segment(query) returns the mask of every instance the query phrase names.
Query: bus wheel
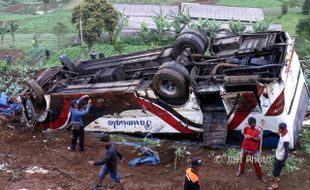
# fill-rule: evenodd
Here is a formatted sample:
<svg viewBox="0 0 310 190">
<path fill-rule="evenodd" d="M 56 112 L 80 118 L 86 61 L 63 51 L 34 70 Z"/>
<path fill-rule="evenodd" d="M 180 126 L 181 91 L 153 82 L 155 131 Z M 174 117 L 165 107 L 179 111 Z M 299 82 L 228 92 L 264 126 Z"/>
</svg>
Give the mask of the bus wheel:
<svg viewBox="0 0 310 190">
<path fill-rule="evenodd" d="M 70 71 L 74 72 L 75 70 L 75 66 L 67 55 L 61 55 L 59 58 L 61 63 L 62 63 L 64 70 Z"/>
<path fill-rule="evenodd" d="M 43 106 L 45 105 L 44 92 L 43 88 L 38 84 L 38 82 L 32 79 L 28 81 L 27 82 L 28 86 L 32 93 L 31 95 L 34 100 L 35 100 L 38 105 Z"/>
<path fill-rule="evenodd" d="M 186 97 L 188 90 L 188 83 L 185 77 L 180 73 L 175 70 L 164 68 L 165 69 L 160 69 L 154 76 L 152 80 L 152 84 L 154 91 L 162 97 L 165 98 L 171 99 L 182 98 Z"/>
<path fill-rule="evenodd" d="M 209 41 L 207 35 L 206 35 L 203 33 L 199 31 L 194 29 L 188 28 L 189 29 L 185 29 L 180 33 L 183 34 L 191 34 L 195 35 L 201 39 L 204 43 L 206 45 L 206 49 L 207 49 L 209 45 Z"/>
<path fill-rule="evenodd" d="M 176 61 L 169 61 L 171 62 L 166 62 L 161 65 L 159 69 L 171 69 L 177 71 L 181 74 L 183 75 L 183 77 L 188 81 L 186 82 L 191 81 L 191 77 L 189 72 L 184 66 L 180 64 L 175 62 Z"/>
<path fill-rule="evenodd" d="M 175 57 L 180 56 L 184 49 L 189 48 L 190 48 L 192 53 L 197 54 L 204 54 L 207 49 L 207 46 L 209 45 L 206 45 L 208 42 L 204 40 L 199 36 L 195 34 L 191 33 L 181 33 L 177 39 L 176 40 L 173 47 Z"/>
</svg>

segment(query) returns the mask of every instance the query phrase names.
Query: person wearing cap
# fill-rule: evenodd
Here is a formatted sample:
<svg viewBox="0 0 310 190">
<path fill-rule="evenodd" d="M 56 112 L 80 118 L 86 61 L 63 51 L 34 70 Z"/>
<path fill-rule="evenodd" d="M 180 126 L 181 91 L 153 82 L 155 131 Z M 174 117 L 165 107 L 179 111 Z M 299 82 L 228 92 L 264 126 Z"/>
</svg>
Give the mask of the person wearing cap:
<svg viewBox="0 0 310 190">
<path fill-rule="evenodd" d="M 100 139 L 101 144 L 105 146 L 106 151 L 103 160 L 99 161 L 89 161 L 88 163 L 92 166 L 102 166 L 101 172 L 99 174 L 99 183 L 95 185 L 95 189 L 101 188 L 102 186 L 103 181 L 106 175 L 109 173 L 114 182 L 116 182 L 120 186 L 122 190 L 128 190 L 124 185 L 120 177 L 117 172 L 117 157 L 123 161 L 127 161 L 117 149 L 114 143 L 110 141 L 110 136 L 106 134 L 104 134 Z"/>
<path fill-rule="evenodd" d="M 280 176 L 282 168 L 285 166 L 285 161 L 287 160 L 289 151 L 289 146 L 290 138 L 288 133 L 287 126 L 285 123 L 280 123 L 279 126 L 279 132 L 280 136 L 276 151 L 276 155 L 274 164 L 273 173 L 274 181 L 273 179 L 273 184 L 269 187 L 266 189 L 270 190 L 277 189 L 279 188 Z"/>
<path fill-rule="evenodd" d="M 245 127 L 243 131 L 244 139 L 241 146 L 241 151 L 240 156 L 241 154 L 241 159 L 239 165 L 238 171 L 236 174 L 237 178 L 238 177 L 243 174 L 245 169 L 246 159 L 248 155 L 250 156 L 258 178 L 262 181 L 266 183 L 267 181 L 265 178 L 263 173 L 261 164 L 259 160 L 259 150 L 261 135 L 262 132 L 256 124 L 256 119 L 252 117 L 251 116 L 248 120 L 248 125 L 250 126 Z"/>
<path fill-rule="evenodd" d="M 193 158 L 191 162 L 192 166 L 186 170 L 186 174 L 184 184 L 184 190 L 200 190 L 199 179 L 198 173 L 201 167 L 204 166 L 204 162 L 199 158 Z"/>
<path fill-rule="evenodd" d="M 70 121 L 72 128 L 72 136 L 71 145 L 70 149 L 73 151 L 75 151 L 75 150 L 78 138 L 79 140 L 80 151 L 84 151 L 84 123 L 82 119 L 83 116 L 88 113 L 91 105 L 91 100 L 88 95 L 83 95 L 85 96 L 81 96 L 78 100 L 73 100 L 71 103 L 71 111 L 70 109 L 71 114 Z M 79 109 L 79 104 L 84 98 L 89 98 L 88 103 L 86 106 L 85 110 Z"/>
</svg>

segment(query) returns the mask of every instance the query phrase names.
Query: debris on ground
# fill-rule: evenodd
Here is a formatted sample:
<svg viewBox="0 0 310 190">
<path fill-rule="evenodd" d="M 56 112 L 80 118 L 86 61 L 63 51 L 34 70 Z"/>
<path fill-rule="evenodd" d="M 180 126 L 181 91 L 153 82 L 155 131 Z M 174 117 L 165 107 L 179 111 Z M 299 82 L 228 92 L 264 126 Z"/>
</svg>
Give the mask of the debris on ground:
<svg viewBox="0 0 310 190">
<path fill-rule="evenodd" d="M 47 174 L 49 171 L 38 166 L 33 166 L 33 167 L 26 169 L 25 172 L 31 174 L 37 174 L 35 173 L 42 174 Z"/>
</svg>

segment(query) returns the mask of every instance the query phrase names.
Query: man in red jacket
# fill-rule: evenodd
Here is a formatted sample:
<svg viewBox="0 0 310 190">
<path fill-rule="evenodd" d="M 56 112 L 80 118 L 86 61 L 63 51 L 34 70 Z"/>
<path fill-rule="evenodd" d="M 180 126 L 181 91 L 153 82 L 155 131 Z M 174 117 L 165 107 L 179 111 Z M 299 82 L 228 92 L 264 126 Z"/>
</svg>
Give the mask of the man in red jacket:
<svg viewBox="0 0 310 190">
<path fill-rule="evenodd" d="M 259 159 L 259 151 L 261 132 L 256 125 L 256 119 L 252 117 L 251 116 L 248 120 L 248 125 L 250 126 L 245 127 L 243 132 L 244 138 L 241 149 L 241 158 L 238 171 L 236 175 L 238 177 L 244 173 L 245 165 L 247 156 L 249 155 L 251 157 L 251 161 L 253 164 L 257 175 L 260 180 L 266 183 L 267 181 L 264 177 L 260 163 L 258 159 Z"/>
</svg>

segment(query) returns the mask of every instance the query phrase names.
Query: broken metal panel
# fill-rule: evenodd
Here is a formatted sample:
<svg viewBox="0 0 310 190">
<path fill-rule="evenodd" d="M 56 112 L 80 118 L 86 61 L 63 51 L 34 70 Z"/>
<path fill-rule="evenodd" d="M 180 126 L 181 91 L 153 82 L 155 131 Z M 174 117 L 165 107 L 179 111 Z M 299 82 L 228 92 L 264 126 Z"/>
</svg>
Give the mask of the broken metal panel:
<svg viewBox="0 0 310 190">
<path fill-rule="evenodd" d="M 227 111 L 228 116 L 232 114 L 234 112 L 247 112 L 262 113 L 261 104 L 260 106 L 260 101 L 253 91 L 239 91 L 237 92 L 227 92 L 226 94 L 222 94 L 221 96 L 223 100 L 224 105 Z"/>
</svg>

